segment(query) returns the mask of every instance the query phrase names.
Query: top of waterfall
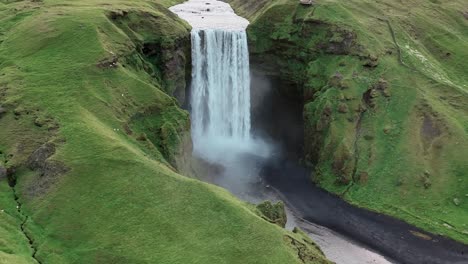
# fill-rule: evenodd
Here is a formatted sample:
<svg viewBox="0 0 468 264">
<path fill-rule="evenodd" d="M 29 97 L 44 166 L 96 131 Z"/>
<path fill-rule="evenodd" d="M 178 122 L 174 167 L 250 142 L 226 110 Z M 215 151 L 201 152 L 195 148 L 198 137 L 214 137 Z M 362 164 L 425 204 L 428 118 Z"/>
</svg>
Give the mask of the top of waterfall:
<svg viewBox="0 0 468 264">
<path fill-rule="evenodd" d="M 181 4 L 173 6 L 169 8 L 172 12 L 176 13 L 179 17 L 185 20 L 195 29 L 212 29 L 235 30 L 245 30 L 249 23 L 247 19 L 241 17 L 235 14 L 233 10 L 229 4 L 221 1 L 211 0 L 190 0 Z"/>
</svg>

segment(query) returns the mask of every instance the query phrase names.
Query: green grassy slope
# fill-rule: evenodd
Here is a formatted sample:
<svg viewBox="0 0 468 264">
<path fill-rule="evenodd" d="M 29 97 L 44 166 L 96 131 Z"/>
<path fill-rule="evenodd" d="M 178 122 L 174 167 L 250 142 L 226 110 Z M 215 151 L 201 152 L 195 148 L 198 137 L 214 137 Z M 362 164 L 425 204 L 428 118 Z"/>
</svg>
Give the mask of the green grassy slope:
<svg viewBox="0 0 468 264">
<path fill-rule="evenodd" d="M 468 244 L 468 162 L 468 69 L 466 62 L 468 58 L 468 16 L 463 1 L 348 1 L 318 0 L 313 7 L 305 7 L 292 0 L 262 1 L 238 1 L 231 2 L 239 13 L 250 18 L 249 37 L 254 58 L 275 67 L 280 75 L 296 84 L 304 95 L 305 144 L 306 160 L 316 168 L 315 181 L 324 188 L 340 195 L 352 203 L 401 218 L 426 230 L 446 235 Z"/>
<path fill-rule="evenodd" d="M 28 243 L 28 240 L 20 230 L 20 226 L 24 220 L 23 216 L 19 214 L 16 208 L 17 204 L 14 199 L 14 193 L 8 185 L 6 181 L 0 181 L 0 203 L 1 207 L 0 212 L 0 263 L 16 263 L 20 264 L 25 263 L 34 263 L 31 256 L 33 253 Z"/>
<path fill-rule="evenodd" d="M 35 263 L 35 259 L 44 263 L 326 263 L 324 257 L 301 235 L 288 232 L 258 216 L 251 206 L 239 201 L 222 189 L 176 174 L 171 160 L 188 132 L 188 114 L 179 108 L 175 99 L 165 93 L 156 63 L 140 53 L 145 42 L 169 46 L 189 33 L 187 26 L 164 9 L 173 2 L 87 0 L 83 1 L 0 1 L 0 104 L 6 111 L 0 118 L 0 165 L 17 171 L 8 177 L 18 183 L 10 189 L 4 178 L 0 180 L 0 233 L 0 263 Z M 28 158 L 33 151 L 48 141 L 36 154 L 45 154 L 45 149 L 56 148 L 47 160 L 35 165 Z M 20 198 L 15 202 L 13 189 Z"/>
</svg>

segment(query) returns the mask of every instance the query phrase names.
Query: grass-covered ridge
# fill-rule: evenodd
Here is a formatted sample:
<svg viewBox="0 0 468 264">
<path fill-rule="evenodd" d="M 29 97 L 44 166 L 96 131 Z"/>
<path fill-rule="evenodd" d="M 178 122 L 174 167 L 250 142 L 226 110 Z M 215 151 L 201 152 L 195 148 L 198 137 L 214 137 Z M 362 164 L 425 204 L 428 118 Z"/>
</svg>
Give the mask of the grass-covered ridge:
<svg viewBox="0 0 468 264">
<path fill-rule="evenodd" d="M 466 6 L 460 1 L 351 1 L 317 0 L 314 6 L 301 6 L 294 0 L 260 1 L 233 1 L 231 3 L 240 14 L 249 17 L 252 23 L 248 30 L 253 56 L 278 70 L 278 74 L 295 83 L 304 96 L 305 144 L 305 160 L 316 168 L 315 181 L 324 188 L 340 195 L 352 203 L 398 217 L 429 231 L 446 235 L 468 244 L 468 162 L 468 70 L 466 66 L 468 42 L 468 23 Z"/>
<path fill-rule="evenodd" d="M 4 175 L 0 175 L 0 225 L 0 263 L 83 263 L 326 263 L 318 249 L 298 232 L 292 233 L 266 221 L 256 213 L 254 208 L 234 198 L 224 190 L 177 174 L 172 159 L 188 133 L 188 114 L 180 109 L 176 100 L 164 92 L 172 85 L 159 64 L 171 58 L 147 50 L 145 44 L 169 49 L 179 40 L 187 37 L 189 28 L 165 9 L 174 2 L 130 1 L 47 1 L 0 1 L 0 105 L 4 111 L 0 115 L 0 167 L 9 169 L 7 174 L 11 184 L 16 183 L 13 189 L 8 186 Z M 149 18 L 140 21 L 140 15 Z"/>
</svg>

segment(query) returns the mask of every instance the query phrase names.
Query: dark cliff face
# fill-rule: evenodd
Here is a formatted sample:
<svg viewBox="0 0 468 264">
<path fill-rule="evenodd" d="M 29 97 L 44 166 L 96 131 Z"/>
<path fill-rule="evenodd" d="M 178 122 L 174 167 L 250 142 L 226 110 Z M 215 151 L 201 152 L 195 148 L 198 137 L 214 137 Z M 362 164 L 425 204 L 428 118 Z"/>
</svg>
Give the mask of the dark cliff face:
<svg viewBox="0 0 468 264">
<path fill-rule="evenodd" d="M 169 33 L 171 29 L 169 25 L 153 14 L 140 11 L 126 11 L 122 12 L 113 12 L 108 15 L 110 19 L 130 36 L 133 36 L 133 39 L 137 46 L 134 53 L 130 54 L 125 58 L 126 62 L 137 68 L 146 71 L 156 82 L 160 84 L 165 92 L 175 97 L 181 106 L 186 106 L 187 98 L 186 93 L 190 79 L 191 69 L 191 62 L 190 33 L 188 27 L 185 34 L 174 35 Z M 159 11 L 164 12 L 166 16 L 178 21 L 173 13 L 161 7 Z M 168 35 L 157 35 L 152 32 L 168 31 Z M 139 31 L 138 35 L 134 33 Z"/>
<path fill-rule="evenodd" d="M 191 74 L 191 59 L 190 36 L 176 40 L 175 45 L 171 48 L 162 50 L 163 54 L 169 54 L 171 55 L 162 57 L 169 57 L 164 63 L 164 77 L 165 81 L 169 86 L 173 86 L 172 90 L 172 94 L 179 102 L 183 107 L 187 106 L 189 97 L 189 89 Z"/>
<path fill-rule="evenodd" d="M 332 120 L 348 112 L 352 106 L 350 102 L 344 100 L 338 105 L 333 102 L 321 101 L 320 96 L 330 89 L 343 90 L 348 88 L 343 76 L 338 70 L 331 76 L 324 75 L 320 70 L 315 74 L 310 74 L 309 63 L 326 58 L 322 65 L 318 65 L 324 69 L 335 65 L 326 65 L 329 59 L 334 60 L 354 58 L 358 61 L 367 59 L 356 40 L 356 33 L 349 29 L 340 27 L 324 20 L 314 19 L 306 19 L 314 9 L 300 7 L 291 4 L 286 6 L 276 6 L 272 7 L 256 20 L 248 30 L 250 38 L 251 50 L 251 57 L 259 72 L 270 77 L 270 79 L 279 79 L 274 83 L 283 83 L 277 87 L 271 87 L 291 101 L 290 105 L 300 107 L 302 118 L 303 140 L 300 141 L 303 146 L 305 160 L 310 164 L 317 164 L 328 158 L 335 150 L 325 150 L 326 141 Z M 349 167 L 340 171 L 350 174 L 353 170 L 352 165 L 352 148 L 348 154 L 338 157 L 337 163 Z M 315 109 L 310 112 L 305 107 L 307 103 L 312 103 Z M 357 123 L 357 118 L 352 122 Z M 340 180 L 344 175 L 339 175 Z"/>
<path fill-rule="evenodd" d="M 153 42 L 144 43 L 141 51 L 144 56 L 150 58 L 150 62 L 160 65 L 162 81 L 163 81 L 165 91 L 175 97 L 181 106 L 186 106 L 188 102 L 187 90 L 190 82 L 191 64 L 190 36 L 186 35 L 175 39 L 172 43 L 168 44 Z"/>
<path fill-rule="evenodd" d="M 191 51 L 190 32 L 188 26 L 184 24 L 186 30 L 178 34 L 173 34 L 170 23 L 183 23 L 172 13 L 163 7 L 158 10 L 164 13 L 169 21 L 161 21 L 161 17 L 143 11 L 118 11 L 110 13 L 109 17 L 112 22 L 133 38 L 135 45 L 134 50 L 122 58 L 123 64 L 135 69 L 146 72 L 151 78 L 151 82 L 176 99 L 178 103 L 163 106 L 157 105 L 144 108 L 133 114 L 125 126 L 126 133 L 134 136 L 145 145 L 152 145 L 158 149 L 158 159 L 183 173 L 190 162 L 191 153 L 190 120 L 187 112 L 179 108 L 188 108 L 188 103 L 186 94 L 191 76 Z M 167 32 L 167 34 L 159 35 L 154 32 Z"/>
</svg>

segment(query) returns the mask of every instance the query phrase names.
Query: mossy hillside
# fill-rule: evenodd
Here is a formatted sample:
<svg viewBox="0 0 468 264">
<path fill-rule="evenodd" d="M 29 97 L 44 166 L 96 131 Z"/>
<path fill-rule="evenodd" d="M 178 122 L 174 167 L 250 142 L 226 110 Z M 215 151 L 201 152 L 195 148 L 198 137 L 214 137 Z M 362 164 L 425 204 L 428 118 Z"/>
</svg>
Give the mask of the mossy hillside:
<svg viewBox="0 0 468 264">
<path fill-rule="evenodd" d="M 182 104 L 186 102 L 185 94 L 186 78 L 191 74 L 191 61 L 190 38 L 188 34 L 183 34 L 188 26 L 184 21 L 178 20 L 176 15 L 164 7 L 156 5 L 159 14 L 158 16 L 138 10 L 130 11 L 121 11 L 111 12 L 110 16 L 114 23 L 119 27 L 136 43 L 138 43 L 137 53 L 127 57 L 128 63 L 133 63 L 136 68 L 144 70 L 150 75 L 151 79 L 162 84 L 164 91 L 175 96 Z M 171 24 L 178 27 L 178 31 L 166 25 Z M 161 32 L 157 36 L 152 32 Z M 141 64 L 142 59 L 148 63 Z"/>
<path fill-rule="evenodd" d="M 463 242 L 468 242 L 468 227 L 464 219 L 468 218 L 466 158 L 468 147 L 467 71 L 463 64 L 467 57 L 468 33 L 468 22 L 463 14 L 462 1 L 345 1 L 328 1 L 324 0 L 311 7 L 300 6 L 296 1 L 276 1 L 263 5 L 255 5 L 256 11 L 248 10 L 252 5 L 244 2 L 230 1 L 234 7 L 251 18 L 251 24 L 248 30 L 253 59 L 277 69 L 277 74 L 297 85 L 290 92 L 302 92 L 304 96 L 305 146 L 305 162 L 316 165 L 314 179 L 319 185 L 342 196 L 352 203 L 401 218 L 426 230 L 446 235 Z"/>
<path fill-rule="evenodd" d="M 186 24 L 166 16 L 159 4 L 147 1 L 53 1 L 35 2 L 0 2 L 1 29 L 0 60 L 1 105 L 8 111 L 0 119 L 0 144 L 4 166 L 17 169 L 14 175 L 17 182 L 13 189 L 7 187 L 5 178 L 1 180 L 0 207 L 8 211 L 0 225 L 2 240 L 0 258 L 4 263 L 35 263 L 32 257 L 44 263 L 305 263 L 297 255 L 305 250 L 296 241 L 285 238 L 294 235 L 256 215 L 251 208 L 219 188 L 175 174 L 165 151 L 176 147 L 188 120 L 187 113 L 179 109 L 175 99 L 165 94 L 160 80 L 153 78 L 147 68 L 137 66 L 153 64 L 139 53 L 140 41 L 133 36 L 151 34 L 131 28 L 137 34 L 131 35 L 112 19 L 111 12 L 138 11 L 161 19 L 160 31 L 150 32 L 156 35 L 171 31 L 170 38 L 189 33 Z M 25 163 L 30 153 L 45 142 L 53 142 L 56 151 L 46 162 L 62 162 L 68 171 L 57 175 L 38 192 L 32 191 L 36 185 L 43 182 L 45 175 L 26 168 Z M 160 137 L 154 137 L 151 142 L 138 140 L 142 132 L 151 139 L 152 129 L 165 131 L 164 143 Z M 12 194 L 14 189 L 19 198 L 22 215 L 15 214 L 16 203 Z M 325 263 L 323 255 L 312 253 L 313 263 Z M 26 232 L 32 240 L 32 246 L 23 236 Z M 22 233 L 19 225 L 28 216 Z M 146 121 L 136 118 L 145 112 Z M 169 6 L 172 2 L 163 2 L 162 6 Z"/>
<path fill-rule="evenodd" d="M 0 263 L 17 263 L 19 264 L 34 263 L 32 256 L 32 251 L 28 244 L 28 240 L 20 230 L 19 227 L 24 219 L 17 211 L 17 205 L 14 199 L 14 195 L 11 189 L 8 185 L 6 181 L 0 181 L 0 203 L 1 207 L 0 212 Z"/>
</svg>

